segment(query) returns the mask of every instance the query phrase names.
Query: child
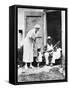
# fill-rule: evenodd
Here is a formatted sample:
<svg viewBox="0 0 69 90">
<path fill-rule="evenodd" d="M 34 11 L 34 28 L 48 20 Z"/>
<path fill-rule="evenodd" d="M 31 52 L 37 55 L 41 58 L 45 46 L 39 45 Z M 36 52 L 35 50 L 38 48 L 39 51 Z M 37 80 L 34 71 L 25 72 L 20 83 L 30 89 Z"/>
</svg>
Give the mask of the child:
<svg viewBox="0 0 69 90">
<path fill-rule="evenodd" d="M 38 65 L 37 63 L 38 67 L 39 67 L 39 66 L 42 61 L 42 57 L 41 48 L 40 48 L 38 49 L 37 50 L 37 57 Z"/>
<path fill-rule="evenodd" d="M 56 59 L 60 59 L 61 57 L 61 49 L 58 45 L 56 48 L 56 50 L 54 50 L 52 60 L 53 65 L 54 64 Z"/>
</svg>

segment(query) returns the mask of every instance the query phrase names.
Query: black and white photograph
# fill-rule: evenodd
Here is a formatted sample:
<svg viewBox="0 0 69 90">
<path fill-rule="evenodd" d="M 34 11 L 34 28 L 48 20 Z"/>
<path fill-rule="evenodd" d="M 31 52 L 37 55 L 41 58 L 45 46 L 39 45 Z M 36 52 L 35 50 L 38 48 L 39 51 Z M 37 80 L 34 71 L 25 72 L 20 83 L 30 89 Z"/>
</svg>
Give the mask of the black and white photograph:
<svg viewBox="0 0 69 90">
<path fill-rule="evenodd" d="M 69 57 L 68 53 L 69 49 L 68 47 L 69 41 L 69 32 L 68 28 L 69 24 L 68 22 L 69 20 L 68 15 L 69 17 L 69 4 L 68 0 L 24 0 L 1 0 L 0 7 L 1 11 L 0 9 L 0 61 L 1 59 L 0 66 L 0 90 L 6 90 L 4 89 L 11 90 L 9 89 L 20 90 L 33 90 L 37 89 L 42 90 L 51 90 L 49 89 L 58 90 L 69 90 L 69 77 L 68 79 L 69 73 L 68 71 L 69 67 Z"/>
<path fill-rule="evenodd" d="M 10 35 L 9 33 L 10 39 L 9 38 L 10 48 L 10 54 L 9 71 L 9 82 L 13 84 L 36 83 L 40 83 L 57 82 L 62 82 L 67 81 L 67 8 L 63 8 L 51 7 L 28 6 L 14 5 L 15 6 L 11 6 L 9 10 L 10 24 Z"/>
<path fill-rule="evenodd" d="M 58 10 L 50 9 L 41 9 L 23 8 L 18 8 L 17 12 L 18 16 L 17 19 L 18 17 L 17 31 L 18 29 L 18 56 L 17 69 L 18 73 L 17 74 L 18 82 L 22 82 L 39 81 L 43 81 L 60 80 L 64 80 L 66 75 L 65 66 L 66 68 L 65 63 L 65 31 L 66 31 L 65 28 L 65 10 L 56 9 Z"/>
</svg>

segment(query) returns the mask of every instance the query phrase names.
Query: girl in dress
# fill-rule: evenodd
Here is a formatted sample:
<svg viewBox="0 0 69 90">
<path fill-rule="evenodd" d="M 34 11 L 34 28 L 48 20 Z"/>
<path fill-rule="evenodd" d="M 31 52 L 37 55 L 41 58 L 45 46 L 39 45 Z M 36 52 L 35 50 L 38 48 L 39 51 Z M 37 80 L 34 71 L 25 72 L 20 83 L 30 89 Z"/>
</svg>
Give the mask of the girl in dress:
<svg viewBox="0 0 69 90">
<path fill-rule="evenodd" d="M 37 66 L 39 67 L 41 62 L 42 62 L 42 55 L 41 48 L 37 49 L 37 62 L 38 62 Z"/>
</svg>

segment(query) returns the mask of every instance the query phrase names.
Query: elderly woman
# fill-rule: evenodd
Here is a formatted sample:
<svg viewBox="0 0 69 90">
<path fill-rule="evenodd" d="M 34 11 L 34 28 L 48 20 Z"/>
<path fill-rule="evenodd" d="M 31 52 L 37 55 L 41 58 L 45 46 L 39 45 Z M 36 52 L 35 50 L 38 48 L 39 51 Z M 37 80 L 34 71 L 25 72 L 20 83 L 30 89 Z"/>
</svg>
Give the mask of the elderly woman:
<svg viewBox="0 0 69 90">
<path fill-rule="evenodd" d="M 23 46 L 24 44 L 24 49 L 23 58 L 23 62 L 25 62 L 25 68 L 27 69 L 28 68 L 27 65 L 29 63 L 31 68 L 33 68 L 32 64 L 33 60 L 33 44 L 36 39 L 37 35 L 37 31 L 38 32 L 40 28 L 40 24 L 39 26 L 38 24 L 34 26 L 34 28 L 29 31 L 26 36 L 23 43 L 24 43 Z"/>
</svg>

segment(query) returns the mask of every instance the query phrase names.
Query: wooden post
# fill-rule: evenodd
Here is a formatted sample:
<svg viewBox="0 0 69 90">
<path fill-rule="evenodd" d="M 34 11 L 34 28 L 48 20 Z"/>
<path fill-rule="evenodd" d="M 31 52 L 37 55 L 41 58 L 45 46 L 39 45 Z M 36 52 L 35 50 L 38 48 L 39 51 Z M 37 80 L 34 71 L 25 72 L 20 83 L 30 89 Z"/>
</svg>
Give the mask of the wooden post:
<svg viewBox="0 0 69 90">
<path fill-rule="evenodd" d="M 24 13 L 24 9 L 19 8 L 18 11 L 18 31 L 20 28 L 23 32 L 23 37 L 21 42 L 20 45 L 23 45 L 23 41 L 25 37 L 25 22 Z"/>
<path fill-rule="evenodd" d="M 47 18 L 45 10 L 44 12 L 44 47 L 46 45 L 47 35 Z"/>
<path fill-rule="evenodd" d="M 61 11 L 61 24 L 62 36 L 62 53 L 63 57 L 62 60 L 62 64 L 65 64 L 65 11 Z"/>
</svg>

